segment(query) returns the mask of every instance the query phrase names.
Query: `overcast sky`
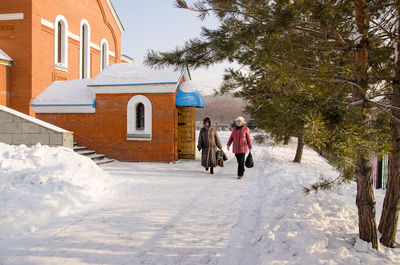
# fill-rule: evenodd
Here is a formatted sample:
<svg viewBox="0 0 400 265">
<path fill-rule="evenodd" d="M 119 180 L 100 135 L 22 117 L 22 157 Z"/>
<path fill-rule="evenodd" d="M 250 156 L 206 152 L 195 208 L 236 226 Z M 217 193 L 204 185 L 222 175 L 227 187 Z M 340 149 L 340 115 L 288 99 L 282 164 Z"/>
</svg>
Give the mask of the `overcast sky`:
<svg viewBox="0 0 400 265">
<path fill-rule="evenodd" d="M 194 12 L 176 8 L 174 5 L 175 0 L 111 0 L 126 31 L 122 34 L 122 53 L 134 58 L 136 62 L 142 63 L 148 49 L 152 49 L 160 51 L 169 51 L 178 46 L 182 46 L 189 38 L 199 37 L 202 25 L 213 29 L 219 24 L 215 18 L 209 17 L 204 21 L 201 21 Z M 209 94 L 220 85 L 225 64 L 205 69 L 191 71 L 192 79 L 197 85 L 200 91 L 204 94 Z"/>
</svg>

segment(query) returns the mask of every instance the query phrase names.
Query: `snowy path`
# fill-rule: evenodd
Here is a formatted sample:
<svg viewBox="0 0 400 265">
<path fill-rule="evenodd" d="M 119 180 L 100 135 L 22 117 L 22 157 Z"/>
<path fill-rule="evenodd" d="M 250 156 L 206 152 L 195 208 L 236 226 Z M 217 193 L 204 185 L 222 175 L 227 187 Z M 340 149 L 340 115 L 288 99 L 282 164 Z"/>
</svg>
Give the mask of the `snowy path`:
<svg viewBox="0 0 400 265">
<path fill-rule="evenodd" d="M 249 251 L 254 235 L 258 229 L 260 212 L 259 177 L 257 168 L 247 170 L 244 180 L 236 180 L 236 163 L 233 156 L 226 162 L 224 168 L 218 168 L 215 175 L 208 174 L 201 169 L 198 161 L 193 162 L 181 161 L 175 164 L 127 163 L 115 163 L 102 167 L 112 175 L 126 179 L 123 190 L 114 200 L 106 202 L 97 210 L 82 216 L 77 217 L 73 220 L 63 221 L 62 225 L 53 227 L 36 234 L 29 242 L 37 242 L 32 246 L 19 244 L 18 249 L 10 248 L 12 255 L 1 264 L 221 264 L 256 264 L 256 253 Z M 260 158 L 255 151 L 256 163 Z"/>
<path fill-rule="evenodd" d="M 112 163 L 101 167 L 110 174 L 104 182 L 113 192 L 98 197 L 95 205 L 86 205 L 80 213 L 69 212 L 65 217 L 43 218 L 41 210 L 31 215 L 39 220 L 24 234 L 15 233 L 8 240 L 0 240 L 0 265 L 92 264 L 127 265 L 133 264 L 158 265 L 196 265 L 200 264 L 233 265 L 329 264 L 354 265 L 358 264 L 379 265 L 400 264 L 400 248 L 390 249 L 380 246 L 379 252 L 369 249 L 366 243 L 358 240 L 357 211 L 355 204 L 355 184 L 351 183 L 336 190 L 321 192 L 304 196 L 302 188 L 316 182 L 321 175 L 333 179 L 338 173 L 316 153 L 306 147 L 301 164 L 292 163 L 296 146 L 254 145 L 255 168 L 247 169 L 243 180 L 236 179 L 236 162 L 233 154 L 229 153 L 230 159 L 212 175 L 202 169 L 199 161 L 179 161 L 175 164 L 157 163 Z M 61 192 L 54 192 L 50 199 L 68 193 L 69 188 L 76 191 L 82 186 L 70 186 L 80 182 L 71 182 L 71 185 L 55 186 Z M 22 188 L 16 186 L 20 192 L 31 191 L 42 186 L 28 182 Z M 378 214 L 384 197 L 384 191 L 375 190 Z M 26 152 L 35 154 L 51 152 L 38 148 Z M 78 166 L 69 167 L 68 174 L 82 168 Z M 57 201 L 53 199 L 53 204 L 64 203 L 64 196 Z M 42 192 L 42 201 L 47 201 L 47 193 Z M 7 153 L 2 158 L 13 157 L 21 157 Z M 47 220 L 41 226 L 36 224 L 42 220 Z M 4 208 L 11 213 L 15 208 Z M 44 156 L 42 160 L 47 161 L 50 156 Z M 36 205 L 28 202 L 27 207 Z M 228 139 L 225 133 L 223 143 Z M 38 175 L 44 174 L 39 168 Z M 21 175 L 17 169 L 14 174 Z M 9 160 L 10 165 L 16 160 Z"/>
</svg>

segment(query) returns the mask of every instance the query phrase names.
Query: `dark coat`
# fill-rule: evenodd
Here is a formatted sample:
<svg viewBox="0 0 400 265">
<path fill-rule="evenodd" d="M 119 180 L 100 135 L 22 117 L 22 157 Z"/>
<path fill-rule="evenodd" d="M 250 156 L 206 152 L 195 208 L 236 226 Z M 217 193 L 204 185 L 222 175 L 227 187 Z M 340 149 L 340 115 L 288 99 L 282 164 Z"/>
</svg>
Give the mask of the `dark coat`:
<svg viewBox="0 0 400 265">
<path fill-rule="evenodd" d="M 222 147 L 220 140 L 218 136 L 215 128 L 210 125 L 208 128 L 204 126 L 200 131 L 198 139 L 198 143 L 197 148 L 202 150 L 202 156 L 201 165 L 204 167 L 215 167 L 217 166 L 216 155 L 217 147 L 221 149 Z"/>
</svg>

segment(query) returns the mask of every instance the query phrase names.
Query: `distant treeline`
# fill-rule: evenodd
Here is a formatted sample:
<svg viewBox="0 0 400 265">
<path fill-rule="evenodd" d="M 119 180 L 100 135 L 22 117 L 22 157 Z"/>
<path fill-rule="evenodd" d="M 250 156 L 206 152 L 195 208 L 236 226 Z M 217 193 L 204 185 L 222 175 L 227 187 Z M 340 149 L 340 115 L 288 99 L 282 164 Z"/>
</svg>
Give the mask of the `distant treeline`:
<svg viewBox="0 0 400 265">
<path fill-rule="evenodd" d="M 231 94 L 227 94 L 220 96 L 214 96 L 212 95 L 204 96 L 205 104 L 205 108 L 198 108 L 196 111 L 196 120 L 201 121 L 207 116 L 211 117 L 212 121 L 215 123 L 229 123 L 233 121 L 238 116 L 243 116 L 246 120 L 249 120 L 249 116 L 244 113 L 244 109 L 247 104 L 245 100 L 238 98 L 233 97 Z"/>
</svg>

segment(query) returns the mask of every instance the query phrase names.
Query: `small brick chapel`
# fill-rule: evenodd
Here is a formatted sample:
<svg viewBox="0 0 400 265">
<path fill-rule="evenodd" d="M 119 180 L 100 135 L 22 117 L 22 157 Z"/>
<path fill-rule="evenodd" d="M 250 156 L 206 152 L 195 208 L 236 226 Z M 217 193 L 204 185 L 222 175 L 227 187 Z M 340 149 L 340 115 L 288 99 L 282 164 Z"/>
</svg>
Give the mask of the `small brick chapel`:
<svg viewBox="0 0 400 265">
<path fill-rule="evenodd" d="M 189 71 L 185 68 L 180 71 L 175 71 L 167 69 L 153 69 L 137 63 L 122 63 L 109 65 L 94 78 L 64 81 L 57 81 L 52 84 L 33 101 L 31 105 L 38 118 L 67 130 L 74 132 L 74 140 L 80 144 L 104 154 L 108 157 L 123 161 L 173 162 L 179 159 L 195 159 L 195 134 L 196 108 L 204 107 L 204 99 L 191 80 Z"/>
</svg>

